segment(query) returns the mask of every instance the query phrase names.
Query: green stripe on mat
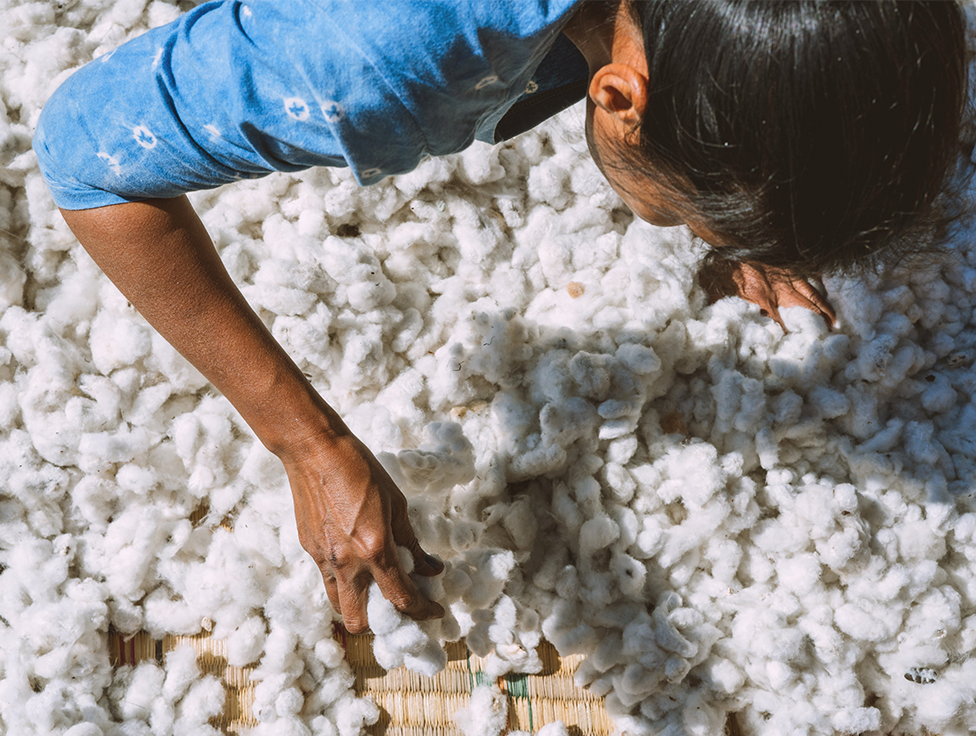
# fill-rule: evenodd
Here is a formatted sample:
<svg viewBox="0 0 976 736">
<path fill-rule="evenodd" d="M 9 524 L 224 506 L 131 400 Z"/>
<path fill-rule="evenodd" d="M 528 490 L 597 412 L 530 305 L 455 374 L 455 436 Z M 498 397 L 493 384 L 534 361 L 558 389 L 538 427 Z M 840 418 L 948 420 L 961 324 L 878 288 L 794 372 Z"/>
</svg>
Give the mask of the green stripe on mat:
<svg viewBox="0 0 976 736">
<path fill-rule="evenodd" d="M 532 703 L 528 688 L 527 675 L 519 673 L 510 673 L 506 677 L 508 695 L 514 699 L 524 699 L 527 705 L 529 721 L 529 731 L 534 731 L 534 723 Z"/>
</svg>

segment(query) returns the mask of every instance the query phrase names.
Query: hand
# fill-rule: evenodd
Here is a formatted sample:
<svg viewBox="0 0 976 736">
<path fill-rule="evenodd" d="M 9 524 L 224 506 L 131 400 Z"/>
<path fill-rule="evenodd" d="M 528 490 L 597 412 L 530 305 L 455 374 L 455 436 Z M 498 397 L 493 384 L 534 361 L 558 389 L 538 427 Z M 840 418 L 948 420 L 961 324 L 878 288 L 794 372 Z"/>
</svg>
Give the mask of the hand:
<svg viewBox="0 0 976 736">
<path fill-rule="evenodd" d="M 769 316 L 781 326 L 784 332 L 788 332 L 779 311 L 780 307 L 800 306 L 819 314 L 831 327 L 836 321 L 836 314 L 826 299 L 805 279 L 794 277 L 787 271 L 752 263 L 725 261 L 717 261 L 706 264 L 699 273 L 699 281 L 712 303 L 724 297 L 734 295 L 759 306 L 762 314 Z"/>
<path fill-rule="evenodd" d="M 345 628 L 353 634 L 367 630 L 367 595 L 371 581 L 375 581 L 382 593 L 398 610 L 416 620 L 443 617 L 442 606 L 428 600 L 420 593 L 399 562 L 396 546 L 406 547 L 413 554 L 416 572 L 429 576 L 441 573 L 444 565 L 423 551 L 408 520 L 406 499 L 370 451 L 350 433 L 323 443 L 306 442 L 304 446 L 282 455 L 293 493 L 299 539 L 320 569 L 333 609 L 343 617 Z"/>
</svg>

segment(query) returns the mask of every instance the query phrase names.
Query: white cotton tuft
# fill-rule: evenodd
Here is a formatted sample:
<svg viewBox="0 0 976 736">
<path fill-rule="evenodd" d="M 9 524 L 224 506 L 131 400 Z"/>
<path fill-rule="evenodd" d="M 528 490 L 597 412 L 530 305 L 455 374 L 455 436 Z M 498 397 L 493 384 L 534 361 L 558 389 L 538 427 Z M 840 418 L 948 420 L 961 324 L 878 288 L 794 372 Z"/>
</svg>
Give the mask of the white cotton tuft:
<svg viewBox="0 0 976 736">
<path fill-rule="evenodd" d="M 104 736 L 104 732 L 102 728 L 93 723 L 80 723 L 75 725 L 63 732 L 63 736 Z"/>
<path fill-rule="evenodd" d="M 330 639 L 322 639 L 314 646 L 314 652 L 317 659 L 324 664 L 326 668 L 333 669 L 339 666 L 345 656 L 342 647 L 336 642 Z"/>
<path fill-rule="evenodd" d="M 839 711 L 831 717 L 831 725 L 840 732 L 849 733 L 860 733 L 878 730 L 881 726 L 881 714 L 878 709 L 869 707 L 848 709 Z"/>
<path fill-rule="evenodd" d="M 600 515 L 583 523 L 580 532 L 580 548 L 586 555 L 607 547 L 619 537 L 619 528 L 607 515 Z"/>
<path fill-rule="evenodd" d="M 167 653 L 164 663 L 166 674 L 161 693 L 162 697 L 170 703 L 175 702 L 181 698 L 200 673 L 197 663 L 197 652 L 188 644 L 179 647 Z"/>
<path fill-rule="evenodd" d="M 335 717 L 335 722 L 340 736 L 359 736 L 364 726 L 375 724 L 379 717 L 379 709 L 371 700 L 353 697 L 351 693 L 347 696 L 342 698 L 331 707 Z"/>
<path fill-rule="evenodd" d="M 568 736 L 569 733 L 567 727 L 563 721 L 557 720 L 543 726 L 538 731 L 536 736 Z"/>
<path fill-rule="evenodd" d="M 149 715 L 153 701 L 159 696 L 165 677 L 165 672 L 153 662 L 145 662 L 138 665 L 134 670 L 123 700 L 120 701 L 120 709 L 123 716 L 127 719 L 144 719 Z"/>
<path fill-rule="evenodd" d="M 227 639 L 227 655 L 228 663 L 232 666 L 241 667 L 255 662 L 263 652 L 266 639 L 266 631 L 264 622 L 260 617 L 252 616 L 239 626 Z"/>
<path fill-rule="evenodd" d="M 391 603 L 383 597 L 377 585 L 373 583 L 370 587 L 367 609 L 367 614 L 371 629 L 375 634 L 373 649 L 378 664 L 385 669 L 390 670 L 405 665 L 412 671 L 431 677 L 447 665 L 447 655 L 444 649 L 427 631 L 439 627 L 441 622 L 416 622 L 397 611 Z"/>
<path fill-rule="evenodd" d="M 508 711 L 506 699 L 497 686 L 482 686 L 475 687 L 472 692 L 469 705 L 454 714 L 453 721 L 465 736 L 500 736 L 503 732 L 507 723 Z"/>
<path fill-rule="evenodd" d="M 224 706 L 226 694 L 222 682 L 211 675 L 193 683 L 180 702 L 177 711 L 177 720 L 174 728 L 177 732 L 186 733 L 199 726 L 206 724 L 208 720 L 222 712 Z"/>
</svg>

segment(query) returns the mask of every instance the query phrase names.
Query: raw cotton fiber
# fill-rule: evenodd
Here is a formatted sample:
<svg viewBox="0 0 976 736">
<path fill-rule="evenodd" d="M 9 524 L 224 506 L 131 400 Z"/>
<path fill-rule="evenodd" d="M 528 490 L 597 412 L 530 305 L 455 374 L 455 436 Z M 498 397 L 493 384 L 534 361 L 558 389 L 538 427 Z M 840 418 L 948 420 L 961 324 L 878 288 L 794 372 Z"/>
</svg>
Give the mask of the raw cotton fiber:
<svg viewBox="0 0 976 736">
<path fill-rule="evenodd" d="M 976 247 L 970 222 L 959 223 L 945 251 L 863 279 L 829 278 L 825 286 L 841 320 L 833 331 L 806 310 L 785 310 L 789 335 L 747 303 L 730 298 L 709 306 L 694 279 L 702 249 L 683 228 L 663 230 L 635 221 L 586 155 L 580 107 L 509 143 L 424 162 L 415 172 L 361 189 L 344 169 L 277 175 L 191 196 L 229 271 L 276 337 L 401 485 L 424 548 L 446 561 L 445 573 L 419 583 L 449 611 L 443 620 L 415 625 L 373 593 L 368 604 L 380 663 L 431 673 L 444 665 L 443 642 L 463 636 L 493 676 L 541 668 L 535 649 L 544 635 L 562 654 L 586 654 L 576 681 L 604 698 L 621 734 L 716 734 L 730 711 L 754 734 L 970 733 L 976 730 Z M 379 718 L 375 704 L 354 696 L 351 671 L 330 636 L 334 619 L 318 571 L 299 545 L 285 474 L 224 399 L 150 328 L 79 247 L 54 208 L 28 144 L 44 100 L 71 70 L 194 4 L 156 0 L 0 1 L 0 97 L 0 510 L 0 731 L 17 735 L 156 736 L 214 733 L 207 720 L 224 706 L 219 683 L 201 674 L 189 649 L 171 652 L 164 663 L 111 669 L 107 631 L 193 634 L 205 629 L 227 640 L 230 664 L 254 665 L 256 734 L 352 736 Z M 483 690 L 457 718 L 463 733 L 500 733 L 504 712 L 491 690 Z M 192 524 L 189 515 L 206 504 L 206 519 Z"/>
</svg>

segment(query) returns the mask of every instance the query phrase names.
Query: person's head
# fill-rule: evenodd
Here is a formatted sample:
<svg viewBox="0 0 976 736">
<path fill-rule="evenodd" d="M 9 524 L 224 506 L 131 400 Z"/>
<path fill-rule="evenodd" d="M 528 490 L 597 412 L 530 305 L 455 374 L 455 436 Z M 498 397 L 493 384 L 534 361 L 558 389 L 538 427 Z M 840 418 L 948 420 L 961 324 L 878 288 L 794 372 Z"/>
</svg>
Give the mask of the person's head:
<svg viewBox="0 0 976 736">
<path fill-rule="evenodd" d="M 960 150 L 960 127 L 966 100 L 964 17 L 956 2 L 705 0 L 622 0 L 616 20 L 618 31 L 610 63 L 591 69 L 589 131 L 591 150 L 606 175 L 638 215 L 658 224 L 686 222 L 725 257 L 787 268 L 799 275 L 847 269 L 873 260 L 873 255 L 930 229 L 941 218 L 940 197 Z M 640 59 L 632 56 L 635 43 L 642 45 Z"/>
</svg>

